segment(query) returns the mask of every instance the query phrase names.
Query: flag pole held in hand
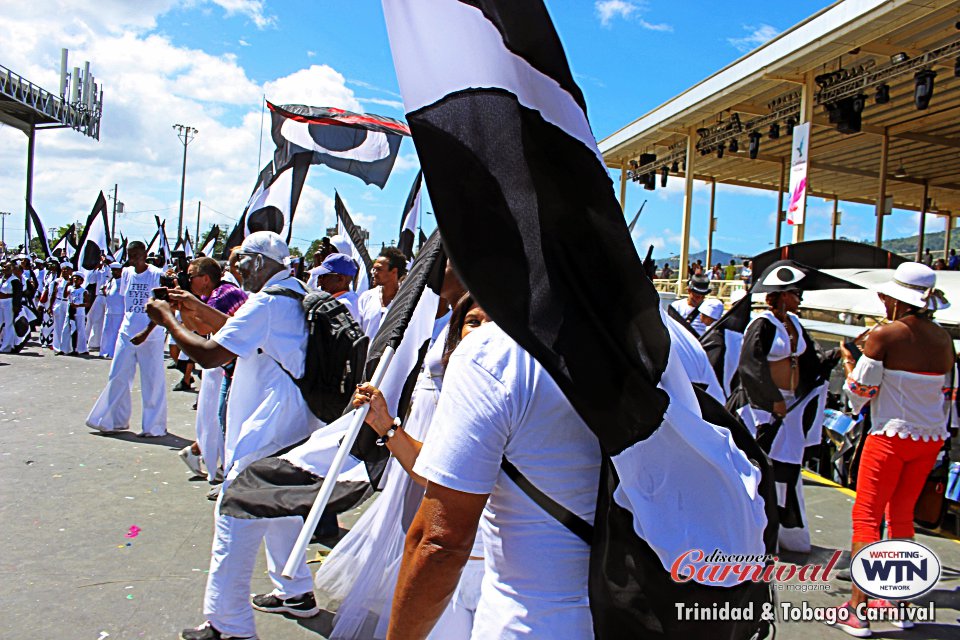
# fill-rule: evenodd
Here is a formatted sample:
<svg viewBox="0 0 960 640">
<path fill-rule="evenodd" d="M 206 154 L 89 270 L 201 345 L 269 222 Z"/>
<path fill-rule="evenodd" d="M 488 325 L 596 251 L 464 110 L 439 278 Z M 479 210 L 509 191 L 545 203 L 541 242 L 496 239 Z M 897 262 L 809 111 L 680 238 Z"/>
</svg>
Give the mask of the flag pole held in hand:
<svg viewBox="0 0 960 640">
<path fill-rule="evenodd" d="M 334 458 L 329 471 L 325 476 L 319 492 L 281 574 L 286 578 L 293 578 L 297 568 L 303 561 L 306 549 L 318 524 L 320 518 L 336 486 L 337 479 L 355 442 L 369 410 L 369 403 L 353 410 L 352 420 L 345 436 Z M 395 352 L 394 346 L 387 346 L 381 357 L 370 382 L 374 387 L 379 387 L 386 373 Z"/>
</svg>

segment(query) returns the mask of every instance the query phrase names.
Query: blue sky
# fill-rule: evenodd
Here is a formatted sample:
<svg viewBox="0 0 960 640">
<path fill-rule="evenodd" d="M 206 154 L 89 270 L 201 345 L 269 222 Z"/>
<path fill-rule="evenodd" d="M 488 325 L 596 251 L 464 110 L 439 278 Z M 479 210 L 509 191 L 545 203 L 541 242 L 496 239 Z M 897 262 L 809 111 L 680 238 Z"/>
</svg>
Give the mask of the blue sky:
<svg viewBox="0 0 960 640">
<path fill-rule="evenodd" d="M 198 200 L 203 201 L 201 225 L 230 226 L 239 215 L 256 178 L 261 94 L 274 101 L 345 107 L 395 117 L 403 115 L 379 1 L 299 2 L 260 0 L 101 0 L 96 11 L 82 0 L 45 0 L 14 10 L 0 30 L 0 40 L 15 43 L 0 59 L 0 63 L 49 88 L 56 87 L 60 46 L 70 46 L 73 65 L 90 58 L 94 73 L 105 85 L 104 137 L 99 144 L 69 132 L 43 132 L 38 138 L 35 202 L 48 227 L 83 218 L 100 190 L 118 183 L 128 212 L 119 225 L 129 237 L 152 235 L 152 215 L 168 218 L 167 229 L 176 228 L 181 147 L 169 126 L 180 121 L 201 130 L 190 150 L 185 211 L 194 227 Z M 608 0 L 548 0 L 548 5 L 586 99 L 594 132 L 601 139 L 830 3 L 807 1 L 773 3 L 745 0 L 732 8 L 727 3 Z M 362 223 L 370 228 L 372 246 L 396 239 L 401 208 L 418 166 L 411 141 L 406 140 L 396 169 L 384 191 L 320 167 L 312 168 L 294 229 L 295 244 L 303 247 L 332 223 L 332 195 L 336 188 Z M 718 229 L 713 246 L 730 252 L 752 254 L 772 244 L 775 194 L 720 187 L 717 200 Z M 628 214 L 649 198 L 634 238 L 643 251 L 652 242 L 659 257 L 678 251 L 682 194 L 676 186 L 651 194 L 631 185 L 628 191 Z M 0 126 L 0 208 L 18 212 L 22 206 L 26 145 L 22 133 Z M 872 209 L 844 204 L 843 236 L 872 238 Z M 694 209 L 693 250 L 706 246 L 707 190 L 699 184 Z M 830 203 L 812 199 L 808 239 L 828 236 Z M 886 237 L 914 234 L 917 215 L 899 212 L 887 224 Z M 267 115 L 261 165 L 272 152 Z M 10 215 L 8 230 L 23 227 Z M 425 217 L 424 229 L 433 228 L 432 218 Z"/>
</svg>

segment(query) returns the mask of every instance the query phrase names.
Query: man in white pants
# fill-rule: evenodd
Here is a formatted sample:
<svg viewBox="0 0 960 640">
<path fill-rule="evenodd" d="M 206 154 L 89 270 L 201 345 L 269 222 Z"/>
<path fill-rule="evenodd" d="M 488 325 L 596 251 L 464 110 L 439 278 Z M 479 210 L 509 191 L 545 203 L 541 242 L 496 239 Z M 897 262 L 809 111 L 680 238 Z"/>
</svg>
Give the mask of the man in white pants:
<svg viewBox="0 0 960 640">
<path fill-rule="evenodd" d="M 93 298 L 86 316 L 86 336 L 87 346 L 90 351 L 101 351 L 103 346 L 102 341 L 106 307 L 102 289 L 110 278 L 110 271 L 107 265 L 111 261 L 106 256 L 102 256 L 100 266 L 96 269 L 90 271 L 86 277 L 86 285 Z"/>
<path fill-rule="evenodd" d="M 53 317 L 54 321 L 53 336 L 53 352 L 57 355 L 72 351 L 73 347 L 71 342 L 63 343 L 63 336 L 65 332 L 69 335 L 69 295 L 72 288 L 71 279 L 73 271 L 72 263 L 64 262 L 61 266 L 60 277 L 55 281 L 53 291 Z"/>
<path fill-rule="evenodd" d="M 146 263 L 146 248 L 142 242 L 135 241 L 128 243 L 128 255 L 131 265 L 122 271 L 120 290 L 124 298 L 124 315 L 114 357 L 106 386 L 86 419 L 87 426 L 108 433 L 128 430 L 131 413 L 133 378 L 139 364 L 142 398 L 142 437 L 159 437 L 166 434 L 167 407 L 163 359 L 164 343 L 162 331 L 150 331 L 150 322 L 145 309 L 153 289 L 160 287 L 161 270 Z"/>
<path fill-rule="evenodd" d="M 299 300 L 262 291 L 272 286 L 305 293 L 302 283 L 291 276 L 283 261 L 290 255 L 286 243 L 274 232 L 260 231 L 248 235 L 240 246 L 237 266 L 249 297 L 231 318 L 222 313 L 222 325 L 210 340 L 196 335 L 177 322 L 169 302 L 152 301 L 146 306 L 152 320 L 169 331 L 183 351 L 206 370 L 237 359 L 228 407 L 224 460 L 224 491 L 247 465 L 308 437 L 321 423 L 313 416 L 291 376 L 303 376 L 308 326 Z M 303 562 L 291 580 L 279 575 L 303 524 L 302 518 L 242 519 L 221 515 L 218 500 L 211 562 L 204 600 L 205 623 L 196 629 L 186 629 L 180 634 L 183 640 L 219 640 L 223 638 L 256 638 L 256 632 L 249 591 L 257 551 L 264 540 L 269 574 L 275 586 L 273 593 L 253 599 L 257 609 L 289 613 L 298 617 L 309 617 L 318 613 L 310 571 Z"/>
<path fill-rule="evenodd" d="M 112 277 L 105 285 L 98 299 L 103 298 L 105 306 L 104 324 L 99 353 L 100 357 L 110 358 L 114 356 L 117 339 L 124 315 L 124 297 L 120 290 L 122 271 L 122 265 L 117 262 L 109 264 Z"/>
</svg>

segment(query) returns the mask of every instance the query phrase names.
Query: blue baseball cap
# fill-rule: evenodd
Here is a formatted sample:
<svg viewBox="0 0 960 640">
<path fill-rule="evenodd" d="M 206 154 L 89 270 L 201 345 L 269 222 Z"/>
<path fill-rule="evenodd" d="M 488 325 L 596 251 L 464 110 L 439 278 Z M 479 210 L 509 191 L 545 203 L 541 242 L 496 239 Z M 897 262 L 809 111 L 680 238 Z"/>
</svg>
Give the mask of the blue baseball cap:
<svg viewBox="0 0 960 640">
<path fill-rule="evenodd" d="M 356 276 L 358 268 L 350 256 L 339 253 L 334 253 L 327 256 L 319 267 L 314 271 L 318 277 L 328 274 L 333 274 L 344 275 L 350 277 Z"/>
</svg>

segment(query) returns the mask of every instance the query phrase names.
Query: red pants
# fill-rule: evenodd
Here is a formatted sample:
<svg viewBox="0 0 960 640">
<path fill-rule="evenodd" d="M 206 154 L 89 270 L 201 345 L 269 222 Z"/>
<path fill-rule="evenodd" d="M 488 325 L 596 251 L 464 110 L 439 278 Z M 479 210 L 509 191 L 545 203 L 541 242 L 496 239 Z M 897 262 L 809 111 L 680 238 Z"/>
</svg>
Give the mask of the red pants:
<svg viewBox="0 0 960 640">
<path fill-rule="evenodd" d="M 877 434 L 868 436 L 862 453 L 857 483 L 857 493 L 852 512 L 853 542 L 871 543 L 880 540 L 880 526 L 885 508 L 890 538 L 910 538 L 914 536 L 913 518 L 915 505 L 925 482 L 936 461 L 943 444 L 942 440 L 927 441 Z"/>
</svg>

